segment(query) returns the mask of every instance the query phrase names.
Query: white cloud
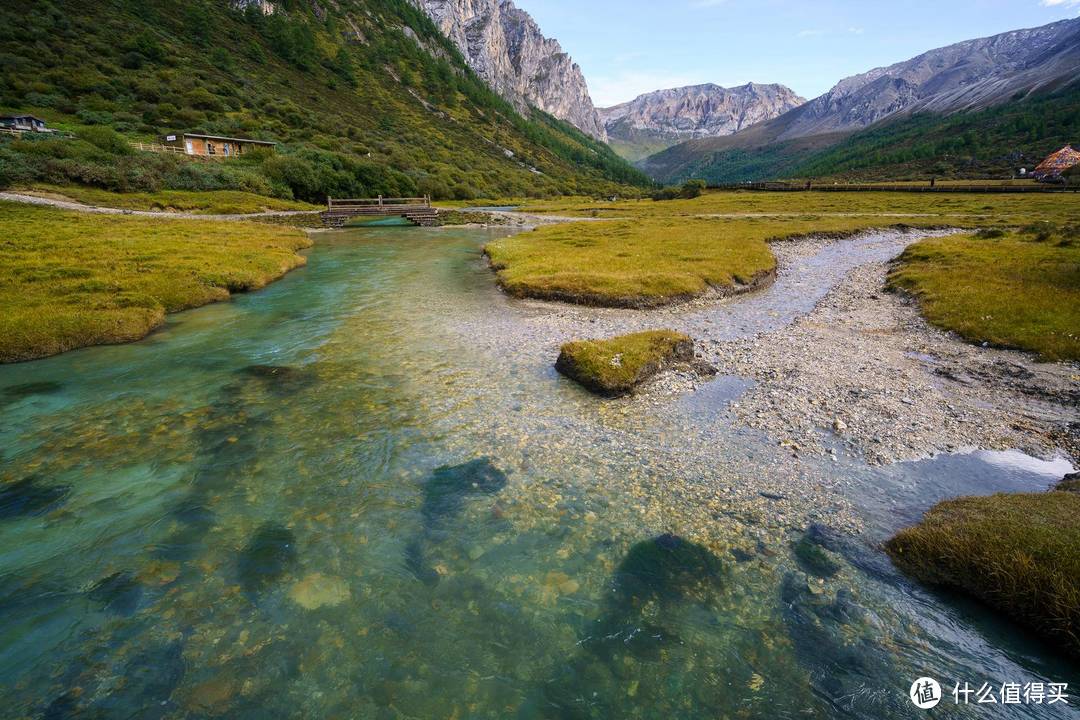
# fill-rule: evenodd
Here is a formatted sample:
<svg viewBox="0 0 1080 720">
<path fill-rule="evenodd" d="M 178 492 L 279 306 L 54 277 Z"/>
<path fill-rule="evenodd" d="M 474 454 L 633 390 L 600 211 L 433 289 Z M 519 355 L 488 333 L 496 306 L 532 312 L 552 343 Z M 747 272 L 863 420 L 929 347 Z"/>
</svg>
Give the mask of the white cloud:
<svg viewBox="0 0 1080 720">
<path fill-rule="evenodd" d="M 1045 7 L 1075 7 L 1080 6 L 1080 0 L 1040 0 L 1040 4 Z"/>
<path fill-rule="evenodd" d="M 709 81 L 684 75 L 647 72 L 626 71 L 610 75 L 596 75 L 588 77 L 589 91 L 595 105 L 599 107 L 607 107 L 631 100 L 642 94 L 661 89 L 672 88 L 704 83 Z"/>
<path fill-rule="evenodd" d="M 821 30 L 813 29 L 806 29 L 798 32 L 796 36 L 801 38 L 806 37 L 815 37 L 820 36 L 825 34 L 825 31 Z"/>
</svg>

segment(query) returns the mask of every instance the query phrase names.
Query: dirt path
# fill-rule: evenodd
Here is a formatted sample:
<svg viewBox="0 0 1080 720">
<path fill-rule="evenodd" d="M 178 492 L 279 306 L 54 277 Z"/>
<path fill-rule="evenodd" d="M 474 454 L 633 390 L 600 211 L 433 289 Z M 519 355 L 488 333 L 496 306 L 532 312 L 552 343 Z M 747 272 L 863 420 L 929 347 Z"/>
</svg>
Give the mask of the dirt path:
<svg viewBox="0 0 1080 720">
<path fill-rule="evenodd" d="M 282 217 L 302 215 L 314 215 L 321 211 L 266 211 L 257 213 L 235 214 L 204 214 L 189 212 L 173 212 L 138 210 L 93 206 L 69 200 L 10 192 L 0 192 L 0 200 L 43 206 L 89 213 L 175 219 L 186 219 L 219 221 L 224 220 L 241 220 L 271 217 Z"/>
</svg>

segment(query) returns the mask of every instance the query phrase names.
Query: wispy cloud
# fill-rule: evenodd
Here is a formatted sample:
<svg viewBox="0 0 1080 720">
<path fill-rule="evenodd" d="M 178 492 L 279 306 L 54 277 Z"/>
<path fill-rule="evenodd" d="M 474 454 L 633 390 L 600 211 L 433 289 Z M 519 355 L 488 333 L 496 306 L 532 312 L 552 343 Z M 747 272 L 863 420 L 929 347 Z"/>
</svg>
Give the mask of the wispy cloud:
<svg viewBox="0 0 1080 720">
<path fill-rule="evenodd" d="M 675 73 L 625 71 L 605 76 L 601 75 L 589 76 L 588 83 L 590 94 L 597 107 L 607 107 L 631 100 L 640 95 L 654 90 L 681 87 L 706 82 L 705 80 Z"/>
<path fill-rule="evenodd" d="M 821 36 L 825 34 L 825 30 L 813 29 L 805 29 L 797 32 L 797 37 L 803 38 L 806 37 L 814 37 Z"/>
<path fill-rule="evenodd" d="M 1047 7 L 1080 7 L 1080 0 L 1040 0 L 1040 5 Z"/>
<path fill-rule="evenodd" d="M 697 8 L 708 8 L 717 7 L 726 4 L 728 0 L 696 0 L 692 3 L 692 7 Z"/>
</svg>

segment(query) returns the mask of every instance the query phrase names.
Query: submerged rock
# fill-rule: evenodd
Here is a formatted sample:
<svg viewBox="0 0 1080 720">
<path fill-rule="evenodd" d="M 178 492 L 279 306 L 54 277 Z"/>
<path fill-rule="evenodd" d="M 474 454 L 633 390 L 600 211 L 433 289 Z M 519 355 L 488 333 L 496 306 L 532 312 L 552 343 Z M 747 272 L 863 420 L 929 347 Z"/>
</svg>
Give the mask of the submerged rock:
<svg viewBox="0 0 1080 720">
<path fill-rule="evenodd" d="M 253 364 L 242 368 L 241 373 L 250 377 L 262 380 L 271 391 L 280 394 L 292 394 L 313 384 L 316 379 L 310 368 L 278 365 Z"/>
<path fill-rule="evenodd" d="M 266 523 L 259 528 L 241 553 L 238 562 L 238 570 L 241 584 L 245 592 L 252 595 L 262 592 L 274 581 L 281 577 L 291 564 L 296 561 L 295 538 L 293 532 L 281 525 L 274 523 Z"/>
<path fill-rule="evenodd" d="M 487 458 L 480 458 L 462 464 L 437 468 L 425 484 L 423 504 L 421 510 L 426 528 L 445 518 L 459 512 L 466 498 L 471 495 L 492 495 L 503 489 L 507 481 L 506 475 Z"/>
<path fill-rule="evenodd" d="M 837 574 L 842 567 L 825 547 L 826 537 L 825 531 L 819 526 L 811 525 L 804 535 L 794 544 L 794 554 L 799 567 L 805 572 L 820 578 L 829 578 Z"/>
<path fill-rule="evenodd" d="M 613 595 L 610 602 L 617 611 L 638 607 L 650 601 L 656 601 L 662 604 L 693 600 L 707 604 L 711 602 L 725 569 L 722 560 L 706 548 L 668 532 L 655 538 L 635 544 L 617 568 L 613 580 Z"/>
<path fill-rule="evenodd" d="M 441 575 L 425 560 L 425 544 L 430 541 L 433 535 L 439 535 L 439 524 L 459 513 L 468 497 L 474 495 L 492 495 L 503 489 L 507 482 L 507 476 L 488 459 L 484 457 L 454 466 L 442 466 L 433 471 L 424 486 L 421 513 L 423 520 L 423 533 L 406 546 L 405 565 L 414 576 L 426 585 L 433 586 L 438 583 Z"/>
<path fill-rule="evenodd" d="M 128 616 L 134 613 L 137 609 L 144 590 L 134 576 L 126 572 L 117 572 L 96 582 L 87 593 L 88 598 L 102 605 L 107 612 L 119 615 Z"/>
<path fill-rule="evenodd" d="M 415 540 L 407 544 L 405 556 L 405 565 L 411 574 L 425 585 L 431 587 L 437 584 L 440 578 L 439 574 L 426 560 L 422 543 Z"/>
<path fill-rule="evenodd" d="M 38 381 L 5 387 L 0 392 L 0 405 L 13 403 L 28 397 L 36 395 L 46 395 L 56 393 L 63 389 L 63 384 L 55 381 Z"/>
<path fill-rule="evenodd" d="M 348 584 L 342 579 L 337 577 L 324 575 L 320 573 L 313 573 L 306 576 L 292 587 L 289 592 L 289 598 L 305 609 L 311 610 L 326 606 L 335 606 L 347 601 L 351 595 Z"/>
<path fill-rule="evenodd" d="M 0 484 L 0 519 L 12 518 L 44 514 L 62 504 L 71 491 L 71 487 L 66 485 L 45 485 L 35 477 L 29 477 L 15 482 Z"/>
<path fill-rule="evenodd" d="M 670 686 L 651 669 L 653 663 L 666 662 L 676 667 L 682 653 L 693 658 L 701 648 L 679 649 L 693 643 L 694 639 L 681 637 L 674 630 L 686 613 L 711 613 L 725 573 L 724 562 L 708 549 L 673 534 L 664 534 L 633 545 L 615 571 L 599 617 L 585 627 L 580 653 L 568 663 L 560 665 L 555 678 L 544 685 L 537 707 L 544 707 L 543 717 L 577 718 L 628 717 L 649 701 L 659 708 L 671 692 Z"/>
<path fill-rule="evenodd" d="M 614 397 L 628 394 L 659 372 L 681 362 L 693 369 L 705 372 L 706 365 L 695 365 L 693 341 L 686 335 L 668 330 L 658 330 L 631 334 L 603 340 L 586 340 L 567 343 L 562 346 L 555 367 L 560 373 L 576 381 L 588 389 L 603 396 Z M 714 375 L 716 369 L 708 367 Z"/>
</svg>

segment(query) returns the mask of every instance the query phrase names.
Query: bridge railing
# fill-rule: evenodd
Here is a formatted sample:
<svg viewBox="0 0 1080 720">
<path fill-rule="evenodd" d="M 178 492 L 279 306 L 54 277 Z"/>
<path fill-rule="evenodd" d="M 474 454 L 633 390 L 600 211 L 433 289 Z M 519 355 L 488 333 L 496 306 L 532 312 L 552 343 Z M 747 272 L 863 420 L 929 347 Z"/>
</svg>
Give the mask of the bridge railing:
<svg viewBox="0 0 1080 720">
<path fill-rule="evenodd" d="M 376 198 L 350 199 L 328 198 L 328 211 L 379 207 L 414 206 L 430 207 L 430 196 L 403 198 L 386 198 L 380 195 Z"/>
</svg>

